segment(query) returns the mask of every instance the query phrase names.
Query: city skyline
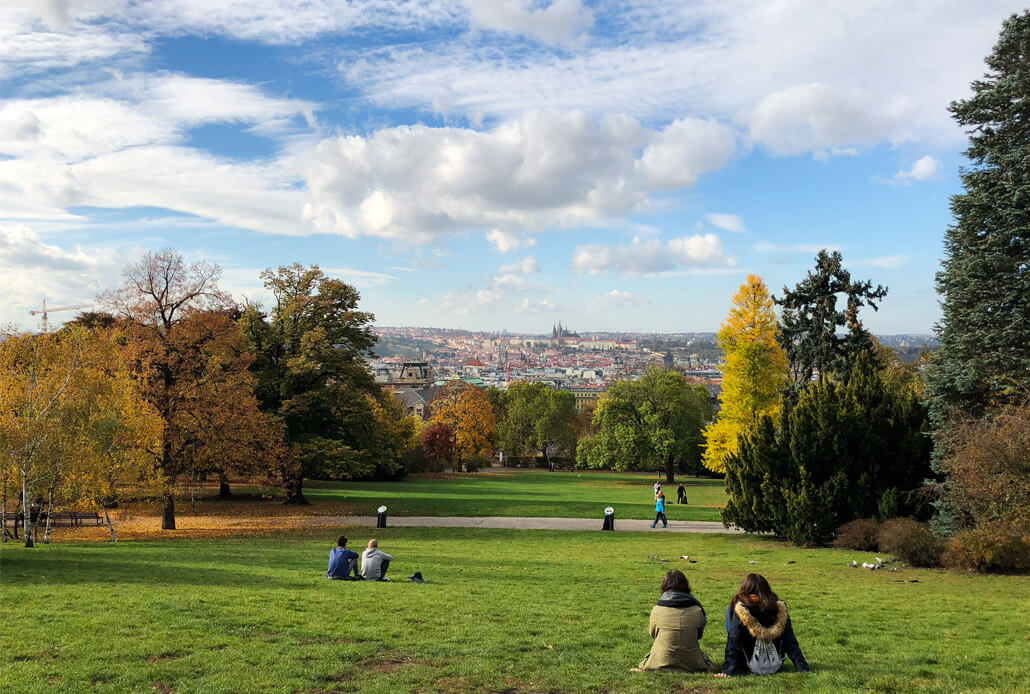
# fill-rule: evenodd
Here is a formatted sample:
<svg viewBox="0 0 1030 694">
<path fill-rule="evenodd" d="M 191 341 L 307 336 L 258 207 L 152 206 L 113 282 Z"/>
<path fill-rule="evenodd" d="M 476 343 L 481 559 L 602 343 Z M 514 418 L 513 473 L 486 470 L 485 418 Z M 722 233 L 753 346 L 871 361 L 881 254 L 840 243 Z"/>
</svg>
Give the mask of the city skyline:
<svg viewBox="0 0 1030 694">
<path fill-rule="evenodd" d="M 820 248 L 840 250 L 852 275 L 891 288 L 878 311 L 863 311 L 865 327 L 877 334 L 929 334 L 940 314 L 934 283 L 967 138 L 946 113 L 949 101 L 967 96 L 1006 16 L 1023 8 L 1013 2 L 923 2 L 865 5 L 806 2 L 613 3 L 582 0 L 292 2 L 271 0 L 214 7 L 196 0 L 38 3 L 16 0 L 0 10 L 0 322 L 36 328 L 31 309 L 88 303 L 146 250 L 176 247 L 190 260 L 208 259 L 224 267 L 223 286 L 239 299 L 262 300 L 260 270 L 294 262 L 313 264 L 357 286 L 378 325 L 426 325 L 526 332 L 560 321 L 584 332 L 716 332 L 747 273 L 759 273 L 775 295 L 802 279 Z"/>
</svg>

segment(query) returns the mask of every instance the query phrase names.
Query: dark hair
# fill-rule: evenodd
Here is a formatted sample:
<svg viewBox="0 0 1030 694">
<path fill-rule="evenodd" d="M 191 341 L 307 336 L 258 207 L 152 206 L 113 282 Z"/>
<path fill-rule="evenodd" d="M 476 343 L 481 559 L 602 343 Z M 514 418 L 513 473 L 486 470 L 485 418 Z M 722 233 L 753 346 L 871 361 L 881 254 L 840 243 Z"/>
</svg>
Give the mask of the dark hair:
<svg viewBox="0 0 1030 694">
<path fill-rule="evenodd" d="M 662 593 L 669 591 L 676 591 L 690 593 L 690 586 L 687 577 L 679 570 L 674 569 L 667 572 L 661 585 L 660 589 Z"/>
<path fill-rule="evenodd" d="M 767 580 L 761 574 L 751 573 L 746 576 L 738 592 L 731 602 L 731 609 L 735 607 L 736 603 L 742 603 L 746 606 L 757 608 L 759 612 L 768 614 L 774 612 L 777 608 L 778 596 L 772 590 Z"/>
<path fill-rule="evenodd" d="M 338 538 L 337 542 L 337 546 L 340 547 L 345 547 L 348 541 L 348 537 L 342 535 Z"/>
</svg>

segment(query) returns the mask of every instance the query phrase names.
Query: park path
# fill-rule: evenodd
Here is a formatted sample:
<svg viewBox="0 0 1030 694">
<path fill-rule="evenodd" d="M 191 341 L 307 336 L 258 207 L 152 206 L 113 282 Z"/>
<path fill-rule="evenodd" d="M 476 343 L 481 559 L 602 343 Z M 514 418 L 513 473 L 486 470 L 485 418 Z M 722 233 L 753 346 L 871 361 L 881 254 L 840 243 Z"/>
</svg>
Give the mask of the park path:
<svg viewBox="0 0 1030 694">
<path fill-rule="evenodd" d="M 582 530 L 601 531 L 602 518 L 490 517 L 402 516 L 390 516 L 388 520 L 388 527 L 464 527 L 535 530 Z M 650 521 L 639 519 L 616 519 L 615 530 L 620 532 L 703 533 L 735 534 L 743 531 L 735 528 L 727 529 L 719 522 L 693 521 L 670 521 L 667 528 L 651 529 Z M 376 526 L 376 516 L 314 516 L 305 518 L 312 525 Z"/>
</svg>

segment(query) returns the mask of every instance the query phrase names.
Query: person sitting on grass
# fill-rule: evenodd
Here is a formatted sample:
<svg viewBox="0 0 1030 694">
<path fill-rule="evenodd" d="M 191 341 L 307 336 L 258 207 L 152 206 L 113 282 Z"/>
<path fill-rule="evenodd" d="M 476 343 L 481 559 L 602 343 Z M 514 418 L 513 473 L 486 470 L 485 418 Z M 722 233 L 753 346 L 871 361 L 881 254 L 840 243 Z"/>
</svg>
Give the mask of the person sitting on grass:
<svg viewBox="0 0 1030 694">
<path fill-rule="evenodd" d="M 650 616 L 650 635 L 655 640 L 649 653 L 634 671 L 665 670 L 675 670 L 689 672 L 714 672 L 716 668 L 699 646 L 707 621 L 705 611 L 698 601 L 691 595 L 689 581 L 680 570 L 669 570 L 661 585 L 661 595 Z"/>
<path fill-rule="evenodd" d="M 368 544 L 368 548 L 362 553 L 361 560 L 361 575 L 364 580 L 389 581 L 386 575 L 389 565 L 393 558 L 392 556 L 383 552 L 378 549 L 378 543 L 376 539 L 371 539 Z"/>
<path fill-rule="evenodd" d="M 794 633 L 786 604 L 779 599 L 763 576 L 751 573 L 747 575 L 740 589 L 731 602 L 727 615 L 727 639 L 723 669 L 715 676 L 722 677 L 750 674 L 774 674 L 782 668 L 784 656 L 789 656 L 798 672 L 806 672 L 810 669 Z"/>
<path fill-rule="evenodd" d="M 327 578 L 339 580 L 359 580 L 360 576 L 358 572 L 358 554 L 346 548 L 348 540 L 346 536 L 340 536 L 337 541 L 337 546 L 331 550 L 327 574 Z"/>
<path fill-rule="evenodd" d="M 667 527 L 667 520 L 665 514 L 665 494 L 660 490 L 656 494 L 655 500 L 656 506 L 656 514 L 654 522 L 650 525 L 654 529 L 660 519 L 663 524 L 663 528 Z"/>
</svg>

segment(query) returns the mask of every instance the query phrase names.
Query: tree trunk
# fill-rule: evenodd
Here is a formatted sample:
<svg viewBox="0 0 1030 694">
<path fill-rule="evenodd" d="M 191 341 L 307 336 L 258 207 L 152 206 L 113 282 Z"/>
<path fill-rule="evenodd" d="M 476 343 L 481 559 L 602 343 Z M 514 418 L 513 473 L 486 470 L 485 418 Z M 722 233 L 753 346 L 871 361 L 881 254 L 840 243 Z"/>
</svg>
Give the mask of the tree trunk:
<svg viewBox="0 0 1030 694">
<path fill-rule="evenodd" d="M 162 530 L 175 530 L 176 528 L 174 497 L 174 491 L 167 493 L 165 499 L 165 503 L 162 520 Z"/>
<path fill-rule="evenodd" d="M 2 529 L 2 538 L 0 542 L 7 543 L 9 534 L 6 527 L 7 511 L 6 505 L 7 491 L 7 475 L 3 473 L 2 484 L 2 489 L 0 489 L 0 529 Z"/>
<path fill-rule="evenodd" d="M 117 539 L 114 527 L 108 512 L 108 509 L 106 505 L 103 505 L 103 510 L 105 521 L 110 531 L 111 535 L 112 542 L 117 542 Z"/>
<path fill-rule="evenodd" d="M 231 492 L 229 483 L 226 478 L 222 477 L 219 480 L 219 489 L 218 498 L 224 499 L 229 498 L 233 496 Z"/>
<path fill-rule="evenodd" d="M 303 494 L 303 476 L 299 473 L 296 477 L 290 480 L 287 486 L 287 496 L 284 502 L 285 504 L 302 505 L 310 505 Z"/>
<path fill-rule="evenodd" d="M 27 474 L 22 473 L 22 496 L 23 500 L 22 507 L 24 521 L 23 526 L 25 541 L 25 547 L 30 548 L 34 547 L 34 540 L 32 530 L 32 522 L 28 478 Z"/>
<path fill-rule="evenodd" d="M 46 522 L 44 536 L 44 544 L 49 544 L 50 540 L 52 524 L 54 490 L 54 484 L 51 485 L 48 491 L 48 498 Z"/>
<path fill-rule="evenodd" d="M 674 461 L 673 457 L 670 453 L 666 459 L 665 467 L 666 483 L 675 483 L 675 476 Z"/>
</svg>

